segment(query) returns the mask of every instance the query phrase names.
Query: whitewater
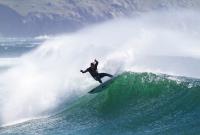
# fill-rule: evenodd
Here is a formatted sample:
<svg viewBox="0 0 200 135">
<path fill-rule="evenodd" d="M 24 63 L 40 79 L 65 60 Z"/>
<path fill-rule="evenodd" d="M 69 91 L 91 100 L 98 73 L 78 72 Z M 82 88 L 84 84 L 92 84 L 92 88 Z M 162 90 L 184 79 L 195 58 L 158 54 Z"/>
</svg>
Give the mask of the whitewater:
<svg viewBox="0 0 200 135">
<path fill-rule="evenodd" d="M 16 42 L 16 40 L 2 41 L 1 46 L 6 47 L 15 46 L 27 46 L 32 48 L 24 51 L 22 55 L 16 55 L 9 58 L 0 58 L 0 88 L 1 92 L 0 97 L 0 122 L 1 126 L 0 130 L 0 134 L 36 134 L 72 134 L 128 134 L 196 134 L 200 132 L 198 128 L 200 115 L 200 102 L 199 98 L 200 82 L 200 48 L 199 44 L 200 40 L 200 20 L 198 11 L 186 10 L 172 10 L 139 14 L 131 18 L 123 18 L 117 19 L 87 27 L 74 33 L 59 35 L 47 38 L 43 41 L 37 42 L 38 38 Z M 117 76 L 113 83 L 105 90 L 101 93 L 90 95 L 87 92 L 98 85 L 89 75 L 80 73 L 80 69 L 87 68 L 94 59 L 99 60 L 98 72 L 107 72 Z"/>
</svg>

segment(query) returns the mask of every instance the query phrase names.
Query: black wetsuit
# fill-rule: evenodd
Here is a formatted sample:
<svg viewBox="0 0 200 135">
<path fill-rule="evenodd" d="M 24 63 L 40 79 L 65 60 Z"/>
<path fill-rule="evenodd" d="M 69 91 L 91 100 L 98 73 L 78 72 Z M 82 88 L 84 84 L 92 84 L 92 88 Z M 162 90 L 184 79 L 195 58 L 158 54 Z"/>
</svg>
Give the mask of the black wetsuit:
<svg viewBox="0 0 200 135">
<path fill-rule="evenodd" d="M 89 72 L 91 75 L 95 80 L 100 82 L 101 84 L 102 82 L 101 78 L 102 78 L 106 76 L 110 77 L 114 77 L 112 75 L 105 73 L 98 73 L 97 69 L 98 61 L 95 62 L 97 63 L 93 64 L 95 65 L 88 68 L 84 71 L 81 73 Z"/>
</svg>

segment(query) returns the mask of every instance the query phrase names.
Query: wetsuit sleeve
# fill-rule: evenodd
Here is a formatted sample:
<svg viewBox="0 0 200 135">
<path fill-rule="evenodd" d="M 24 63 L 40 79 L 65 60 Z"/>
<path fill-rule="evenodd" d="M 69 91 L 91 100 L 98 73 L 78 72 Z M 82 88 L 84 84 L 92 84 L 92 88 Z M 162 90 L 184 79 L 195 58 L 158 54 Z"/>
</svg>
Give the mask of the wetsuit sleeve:
<svg viewBox="0 0 200 135">
<path fill-rule="evenodd" d="M 85 71 L 81 70 L 82 73 L 84 73 L 88 72 L 88 69 L 84 70 Z"/>
<path fill-rule="evenodd" d="M 98 61 L 96 60 L 95 60 L 95 65 L 96 69 L 98 65 Z"/>
</svg>

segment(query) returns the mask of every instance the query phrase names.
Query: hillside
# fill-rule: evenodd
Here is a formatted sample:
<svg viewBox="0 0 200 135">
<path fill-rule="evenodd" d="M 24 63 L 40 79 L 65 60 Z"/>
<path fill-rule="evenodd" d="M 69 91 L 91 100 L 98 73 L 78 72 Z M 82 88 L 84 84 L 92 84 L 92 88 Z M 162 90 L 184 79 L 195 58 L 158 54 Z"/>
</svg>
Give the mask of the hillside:
<svg viewBox="0 0 200 135">
<path fill-rule="evenodd" d="M 0 0 L 0 19 L 1 17 L 0 26 L 0 35 L 7 36 L 34 36 L 46 34 L 54 34 L 66 32 L 71 32 L 76 30 L 84 26 L 95 23 L 118 17 L 131 15 L 135 12 L 147 12 L 152 10 L 156 10 L 174 8 L 182 8 L 199 9 L 200 5 L 200 1 L 196 0 L 97 0 L 53 0 L 42 0 L 38 1 L 34 0 Z"/>
</svg>

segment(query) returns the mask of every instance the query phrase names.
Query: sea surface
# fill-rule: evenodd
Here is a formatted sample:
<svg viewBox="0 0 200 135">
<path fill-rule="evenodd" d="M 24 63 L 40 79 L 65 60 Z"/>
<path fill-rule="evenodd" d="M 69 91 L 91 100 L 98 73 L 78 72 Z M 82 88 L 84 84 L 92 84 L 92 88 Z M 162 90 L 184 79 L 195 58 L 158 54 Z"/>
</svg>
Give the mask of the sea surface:
<svg viewBox="0 0 200 135">
<path fill-rule="evenodd" d="M 107 134 L 124 135 L 124 134 L 129 135 L 136 134 L 134 135 L 175 134 L 198 134 L 200 130 L 199 126 L 200 122 L 200 80 L 191 78 L 170 76 L 166 75 L 158 75 L 151 73 L 139 73 L 125 72 L 115 78 L 115 79 L 103 92 L 95 94 L 87 94 L 73 102 L 69 107 L 69 105 L 61 112 L 46 118 L 41 118 L 24 122 L 10 126 L 1 127 L 0 134 L 17 134 L 21 135 L 26 134 L 41 134 L 48 135 L 52 134 L 69 135 L 103 135 Z"/>
</svg>

